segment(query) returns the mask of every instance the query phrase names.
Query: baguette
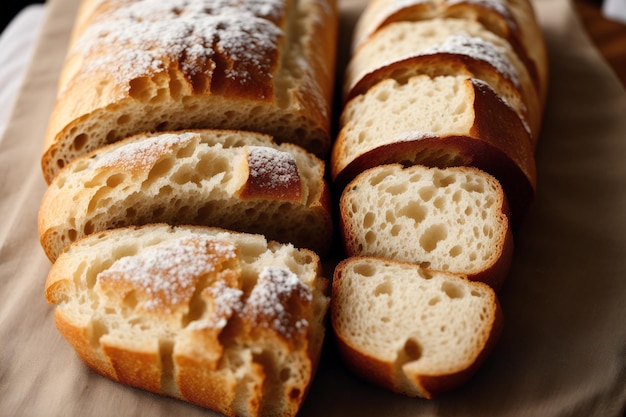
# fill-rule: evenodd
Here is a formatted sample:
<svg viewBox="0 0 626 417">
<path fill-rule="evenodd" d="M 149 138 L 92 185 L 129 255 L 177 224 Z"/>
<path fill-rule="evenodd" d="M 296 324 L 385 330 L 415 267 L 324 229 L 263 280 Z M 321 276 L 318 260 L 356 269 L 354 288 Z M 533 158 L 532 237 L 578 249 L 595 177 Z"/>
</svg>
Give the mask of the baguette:
<svg viewBox="0 0 626 417">
<path fill-rule="evenodd" d="M 323 257 L 327 255 L 331 245 L 333 229 L 332 225 L 330 195 L 324 176 L 324 163 L 314 155 L 292 144 L 276 145 L 268 135 L 239 131 L 194 130 L 149 135 L 141 134 L 113 144 L 74 160 L 57 175 L 48 188 L 40 204 L 38 225 L 41 245 L 52 262 L 73 241 L 92 233 L 117 227 L 162 222 L 173 224 L 192 224 L 214 226 L 245 232 L 264 234 L 270 239 L 313 250 Z"/>
<path fill-rule="evenodd" d="M 272 0 L 261 3 L 250 0 L 227 2 L 220 0 L 130 1 L 88 0 L 81 7 L 59 84 L 59 90 L 46 133 L 42 158 L 42 170 L 48 183 L 69 161 L 104 145 L 141 132 L 203 128 L 215 128 L 258 131 L 272 135 L 279 142 L 293 142 L 320 156 L 324 155 L 330 146 L 331 103 L 334 84 L 335 49 L 338 17 L 335 3 L 331 0 Z"/>
<path fill-rule="evenodd" d="M 324 317 L 328 307 L 327 280 L 321 276 L 319 259 L 313 252 L 267 241 L 260 235 L 239 234 L 211 228 L 150 225 L 96 233 L 72 244 L 71 250 L 62 254 L 52 267 L 46 282 L 45 294 L 48 301 L 57 305 L 54 312 L 55 322 L 59 330 L 86 364 L 102 375 L 122 383 L 212 409 L 229 416 L 295 416 L 305 398 L 318 363 L 324 335 Z"/>
<path fill-rule="evenodd" d="M 413 397 L 433 398 L 466 383 L 474 374 L 490 353 L 501 334 L 503 321 L 501 308 L 493 290 L 483 283 L 468 281 L 462 276 L 446 272 L 425 270 L 416 265 L 381 259 L 356 257 L 344 260 L 336 268 L 332 283 L 331 320 L 340 354 L 349 368 L 363 379 L 397 393 Z"/>
<path fill-rule="evenodd" d="M 360 175 L 345 188 L 340 200 L 340 222 L 344 245 L 348 256 L 368 256 L 391 259 L 418 264 L 427 269 L 442 270 L 466 276 L 470 279 L 486 283 L 496 290 L 500 289 L 509 273 L 513 252 L 513 238 L 508 217 L 508 202 L 497 179 L 472 167 L 459 167 L 440 169 L 417 165 L 405 168 L 399 165 L 387 165 L 369 169 Z"/>
</svg>

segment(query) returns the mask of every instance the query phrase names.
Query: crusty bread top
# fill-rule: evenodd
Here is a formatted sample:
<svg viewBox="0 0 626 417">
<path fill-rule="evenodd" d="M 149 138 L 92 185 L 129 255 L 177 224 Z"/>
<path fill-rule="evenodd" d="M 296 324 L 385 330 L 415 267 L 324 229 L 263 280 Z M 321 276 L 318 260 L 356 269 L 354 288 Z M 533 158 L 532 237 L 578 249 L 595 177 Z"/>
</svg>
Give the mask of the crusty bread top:
<svg viewBox="0 0 626 417">
<path fill-rule="evenodd" d="M 355 257 L 344 260 L 336 268 L 333 280 L 331 304 L 331 318 L 342 356 L 353 371 L 367 380 L 406 395 L 430 398 L 466 382 L 492 349 L 501 332 L 502 315 L 497 297 L 491 288 L 481 283 L 468 281 L 462 275 L 424 270 L 415 265 L 374 258 Z"/>
<path fill-rule="evenodd" d="M 330 114 L 334 69 L 334 48 L 337 22 L 334 2 L 323 0 L 281 0 L 228 2 L 223 0 L 125 1 L 100 0 L 82 8 L 60 81 L 58 97 L 51 116 L 45 141 L 42 161 L 45 178 L 49 182 L 61 167 L 77 156 L 130 135 L 146 131 L 192 128 L 220 128 L 253 130 L 272 134 L 279 141 L 295 142 L 319 155 L 325 154 L 330 142 Z M 324 40 L 323 50 L 317 43 Z"/>
<path fill-rule="evenodd" d="M 292 144 L 275 144 L 268 135 L 242 131 L 206 130 L 187 131 L 137 135 L 115 143 L 74 160 L 60 171 L 46 191 L 41 202 L 38 223 L 41 244 L 51 261 L 73 241 L 91 233 L 116 227 L 159 222 L 216 226 L 246 232 L 262 233 L 271 239 L 314 250 L 321 256 L 325 256 L 331 247 L 332 227 L 329 190 L 324 179 L 324 162 L 314 155 Z"/>
<path fill-rule="evenodd" d="M 500 184 L 494 177 L 473 167 L 453 167 L 442 169 L 416 165 L 405 168 L 398 164 L 374 167 L 362 173 L 345 188 L 340 200 L 340 223 L 348 256 L 373 256 L 418 264 L 428 269 L 443 270 L 465 275 L 471 279 L 484 282 L 496 289 L 500 288 L 508 274 L 513 252 L 513 239 L 508 216 L 509 209 L 506 197 Z"/>
<path fill-rule="evenodd" d="M 426 20 L 436 18 L 455 18 L 477 21 L 497 35 L 507 40 L 527 67 L 531 78 L 536 89 L 542 105 L 546 98 L 548 79 L 548 67 L 546 46 L 530 0 L 373 0 L 368 3 L 355 28 L 353 40 L 353 50 L 357 49 L 373 34 L 381 28 L 394 22 Z"/>
<path fill-rule="evenodd" d="M 235 233 L 213 228 L 150 225 L 138 228 L 117 229 L 92 235 L 76 243 L 52 266 L 46 284 L 46 299 L 56 305 L 55 320 L 59 330 L 86 363 L 100 373 L 119 382 L 182 399 L 233 416 L 295 416 L 305 396 L 319 359 L 324 333 L 324 317 L 328 304 L 326 279 L 321 276 L 319 258 L 312 252 L 266 241 L 262 236 Z"/>
</svg>

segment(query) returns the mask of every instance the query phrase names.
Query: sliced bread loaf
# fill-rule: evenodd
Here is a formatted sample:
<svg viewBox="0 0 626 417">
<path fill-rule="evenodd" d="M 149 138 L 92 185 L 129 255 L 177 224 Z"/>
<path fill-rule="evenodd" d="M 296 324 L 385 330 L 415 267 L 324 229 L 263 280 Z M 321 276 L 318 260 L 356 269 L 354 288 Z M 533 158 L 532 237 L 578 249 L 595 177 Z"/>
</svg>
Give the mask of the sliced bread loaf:
<svg viewBox="0 0 626 417">
<path fill-rule="evenodd" d="M 333 280 L 331 306 L 332 325 L 342 357 L 353 372 L 366 380 L 390 390 L 410 396 L 430 398 L 464 384 L 476 371 L 491 351 L 501 333 L 503 315 L 493 289 L 481 283 L 468 281 L 461 276 L 447 272 L 436 272 L 425 270 L 415 265 L 373 258 L 356 257 L 345 260 L 337 266 Z"/>
<path fill-rule="evenodd" d="M 260 3 L 253 0 L 226 2 L 221 0 L 127 1 L 103 0 L 96 2 L 87 1 L 80 10 L 70 47 L 60 80 L 58 97 L 52 112 L 45 140 L 42 167 L 45 179 L 50 182 L 57 172 L 72 159 L 107 144 L 140 132 L 202 128 L 246 129 L 270 134 L 280 141 L 294 142 L 321 156 L 329 150 L 337 25 L 336 2 L 324 0 L 271 0 Z"/>
<path fill-rule="evenodd" d="M 191 224 L 215 226 L 239 231 L 264 234 L 271 239 L 311 249 L 323 257 L 329 252 L 332 239 L 331 205 L 328 187 L 324 178 L 324 162 L 314 155 L 292 144 L 276 145 L 268 135 L 241 131 L 197 130 L 135 136 L 108 146 L 74 160 L 57 175 L 48 188 L 40 205 L 38 224 L 41 244 L 52 261 L 73 241 L 91 233 L 117 227 L 162 222 L 172 224 Z"/>
<path fill-rule="evenodd" d="M 340 200 L 340 215 L 341 231 L 348 256 L 369 256 L 392 259 L 418 264 L 427 269 L 443 270 L 464 275 L 470 279 L 484 282 L 496 289 L 500 288 L 509 272 L 513 251 L 513 239 L 508 216 L 508 204 L 500 184 L 490 175 L 471 167 L 431 168 L 418 165 L 405 168 L 399 165 L 385 165 L 366 170 L 345 188 Z"/>
<path fill-rule="evenodd" d="M 389 24 L 396 22 L 414 22 L 439 18 L 452 18 L 480 22 L 484 27 L 508 42 L 526 66 L 543 105 L 547 93 L 548 75 L 547 49 L 531 1 L 526 0 L 392 0 L 371 0 L 363 12 L 355 28 L 353 39 L 353 50 L 357 49 L 379 30 Z"/>
<path fill-rule="evenodd" d="M 295 416 L 308 390 L 318 363 L 324 335 L 324 317 L 328 307 L 327 280 L 320 276 L 320 259 L 312 252 L 267 241 L 260 235 L 239 234 L 211 228 L 152 225 L 139 228 L 117 229 L 92 235 L 73 244 L 71 250 L 62 254 L 50 270 L 45 291 L 47 301 L 57 305 L 54 314 L 58 329 L 85 362 L 97 372 L 116 381 L 213 409 L 228 416 Z"/>
<path fill-rule="evenodd" d="M 525 129 L 516 113 L 487 85 L 480 81 L 462 76 L 440 76 L 432 78 L 426 75 L 412 77 L 403 84 L 391 78 L 380 82 L 365 93 L 354 98 L 345 107 L 341 117 L 339 133 L 331 154 L 331 169 L 334 185 L 340 189 L 361 172 L 369 168 L 388 163 L 417 164 L 440 167 L 466 165 L 474 166 L 495 176 L 503 186 L 511 207 L 512 220 L 516 221 L 524 217 L 534 198 L 536 175 L 534 152 Z"/>
<path fill-rule="evenodd" d="M 542 109 L 538 94 L 526 68 L 508 42 L 487 30 L 478 22 L 459 19 L 432 19 L 427 21 L 390 23 L 377 31 L 353 55 L 345 72 L 344 93 L 348 99 L 362 93 L 380 81 L 391 77 L 402 83 L 416 74 L 426 74 L 431 76 L 444 75 L 461 75 L 478 79 L 487 83 L 518 115 L 527 129 L 534 146 L 537 140 L 541 123 Z"/>
</svg>

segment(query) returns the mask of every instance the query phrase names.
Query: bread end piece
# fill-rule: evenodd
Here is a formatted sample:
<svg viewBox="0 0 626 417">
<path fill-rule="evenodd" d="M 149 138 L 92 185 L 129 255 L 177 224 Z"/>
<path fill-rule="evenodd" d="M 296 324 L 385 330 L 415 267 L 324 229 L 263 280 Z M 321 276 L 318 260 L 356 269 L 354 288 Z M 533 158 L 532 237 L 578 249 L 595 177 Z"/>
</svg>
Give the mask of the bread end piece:
<svg viewBox="0 0 626 417">
<path fill-rule="evenodd" d="M 320 275 L 321 267 L 319 259 L 313 252 L 265 240 L 262 236 L 230 232 L 215 228 L 150 225 L 96 233 L 73 244 L 69 251 L 63 253 L 52 267 L 46 283 L 46 299 L 56 305 L 55 321 L 59 330 L 87 365 L 99 373 L 118 382 L 176 398 L 232 416 L 292 416 L 297 413 L 307 393 L 318 363 L 324 336 L 324 319 L 328 305 L 327 280 Z"/>
<path fill-rule="evenodd" d="M 347 366 L 361 378 L 391 391 L 412 397 L 432 398 L 463 385 L 473 376 L 493 349 L 502 331 L 503 319 L 499 302 L 494 291 L 485 284 L 470 281 L 461 275 L 427 270 L 415 265 L 368 257 L 353 257 L 342 261 L 336 268 L 333 281 L 331 308 L 331 320 L 340 353 Z"/>
</svg>

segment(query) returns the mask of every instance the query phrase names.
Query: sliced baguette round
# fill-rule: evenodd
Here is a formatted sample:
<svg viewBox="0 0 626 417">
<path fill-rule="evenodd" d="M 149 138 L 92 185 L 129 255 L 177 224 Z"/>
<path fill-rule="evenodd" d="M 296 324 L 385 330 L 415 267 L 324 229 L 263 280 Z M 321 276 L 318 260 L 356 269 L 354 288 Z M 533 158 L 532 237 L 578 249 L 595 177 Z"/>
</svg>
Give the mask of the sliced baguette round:
<svg viewBox="0 0 626 417">
<path fill-rule="evenodd" d="M 442 270 L 464 275 L 472 280 L 481 281 L 498 290 L 504 282 L 509 272 L 513 253 L 513 238 L 508 216 L 509 210 L 507 201 L 501 186 L 495 178 L 484 172 L 471 167 L 433 168 L 417 165 L 405 168 L 397 164 L 371 168 L 361 174 L 346 187 L 340 198 L 340 222 L 344 245 L 348 256 L 370 256 L 414 263 L 427 269 Z"/>
<path fill-rule="evenodd" d="M 212 228 L 150 225 L 142 227 L 118 229 L 94 234 L 74 243 L 69 251 L 62 254 L 51 268 L 46 283 L 45 294 L 48 301 L 56 306 L 54 316 L 58 329 L 85 362 L 97 372 L 118 382 L 187 401 L 232 416 L 295 416 L 308 390 L 318 363 L 324 335 L 324 317 L 328 308 L 327 280 L 321 276 L 320 260 L 313 252 L 267 241 L 260 235 L 239 234 Z"/>
<path fill-rule="evenodd" d="M 453 18 L 469 21 L 480 22 L 484 27 L 508 42 L 526 66 L 542 105 L 545 101 L 548 83 L 548 62 L 546 45 L 531 2 L 527 0 L 410 0 L 403 1 L 386 0 L 370 0 L 355 27 L 353 38 L 353 47 L 355 51 L 375 33 L 382 28 L 395 22 L 414 22 L 439 18 Z"/>
<path fill-rule="evenodd" d="M 341 115 L 340 130 L 332 151 L 330 164 L 334 186 L 341 190 L 360 173 L 375 166 L 391 163 L 414 164 L 439 167 L 456 166 L 474 166 L 496 177 L 505 190 L 511 209 L 512 221 L 517 224 L 526 214 L 534 199 L 536 183 L 536 171 L 534 151 L 527 132 L 516 113 L 484 82 L 462 76 L 436 76 L 418 75 L 401 84 L 392 78 L 381 81 L 366 92 L 347 103 Z"/>
<path fill-rule="evenodd" d="M 353 54 L 345 72 L 344 93 L 347 99 L 363 93 L 380 81 L 391 77 L 401 83 L 415 75 L 426 74 L 431 76 L 444 75 L 462 75 L 484 81 L 516 112 L 529 132 L 529 137 L 535 147 L 539 134 L 543 109 L 537 92 L 526 67 L 507 41 L 495 35 L 486 29 L 478 22 L 459 19 L 441 19 L 437 18 L 424 21 L 391 23 L 378 30 Z"/>
<path fill-rule="evenodd" d="M 273 0 L 261 3 L 250 0 L 235 2 L 200 0 L 165 2 L 159 0 L 125 1 L 103 0 L 94 4 L 90 2 L 81 8 L 59 84 L 58 96 L 51 115 L 45 139 L 41 167 L 48 183 L 60 169 L 76 157 L 102 146 L 140 132 L 202 128 L 245 129 L 271 134 L 279 141 L 294 142 L 321 156 L 329 149 L 338 12 L 334 2 L 325 0 Z"/>
<path fill-rule="evenodd" d="M 336 267 L 332 285 L 331 320 L 339 351 L 347 366 L 358 376 L 377 385 L 398 393 L 413 397 L 431 398 L 465 384 L 475 373 L 492 350 L 501 334 L 503 319 L 499 302 L 493 290 L 483 283 L 469 281 L 462 276 L 446 272 L 425 270 L 416 265 L 367 257 L 356 257 L 344 260 Z"/>
<path fill-rule="evenodd" d="M 54 179 L 45 193 L 40 206 L 38 224 L 41 244 L 49 258 L 54 261 L 71 242 L 91 233 L 117 227 L 162 222 L 172 224 L 191 224 L 215 226 L 244 232 L 261 233 L 272 239 L 313 250 L 325 257 L 331 247 L 332 229 L 330 194 L 324 176 L 324 162 L 314 155 L 292 144 L 275 144 L 269 136 L 252 132 L 213 130 L 188 131 L 138 135 L 102 148 L 72 161 Z"/>
</svg>

